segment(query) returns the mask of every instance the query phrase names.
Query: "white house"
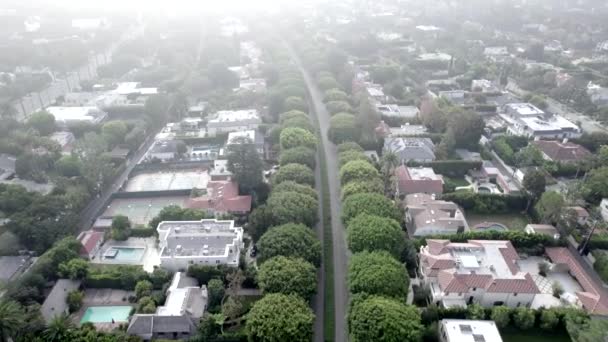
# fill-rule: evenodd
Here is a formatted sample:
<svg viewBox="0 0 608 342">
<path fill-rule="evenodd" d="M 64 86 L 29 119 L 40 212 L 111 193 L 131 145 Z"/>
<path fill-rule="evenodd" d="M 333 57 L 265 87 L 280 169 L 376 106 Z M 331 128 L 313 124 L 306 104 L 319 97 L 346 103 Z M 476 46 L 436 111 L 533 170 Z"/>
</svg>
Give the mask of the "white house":
<svg viewBox="0 0 608 342">
<path fill-rule="evenodd" d="M 234 226 L 234 220 L 204 219 L 200 221 L 164 221 L 159 224 L 157 229 L 159 236 L 160 262 L 161 267 L 171 271 L 187 270 L 190 265 L 198 264 L 207 265 L 217 265 L 222 264 L 237 267 L 241 250 L 244 248 L 243 241 L 243 228 Z"/>
<path fill-rule="evenodd" d="M 439 342 L 502 342 L 501 336 L 495 322 L 487 320 L 474 320 L 452 319 L 444 319 L 439 322 Z"/>
<path fill-rule="evenodd" d="M 455 234 L 467 231 L 469 230 L 468 224 L 463 213 L 455 203 L 441 200 L 436 200 L 434 194 L 418 193 L 406 195 L 404 200 L 405 212 L 405 219 L 407 231 L 410 237 L 416 237 L 440 234 Z M 433 187 L 428 187 L 428 191 L 432 191 Z"/>
<path fill-rule="evenodd" d="M 503 113 L 499 114 L 502 120 L 506 122 L 507 126 L 507 134 L 525 136 L 532 138 L 545 138 L 550 139 L 577 138 L 581 136 L 582 130 L 575 124 L 561 116 L 548 114 L 537 107 L 529 103 L 511 103 L 504 105 L 502 109 Z"/>
<path fill-rule="evenodd" d="M 227 133 L 236 131 L 253 130 L 257 129 L 262 122 L 259 115 L 258 111 L 254 109 L 249 109 L 245 110 L 238 110 L 234 111 L 228 110 L 218 112 L 207 122 L 207 132 L 209 136 L 215 136 L 222 133 Z"/>
<path fill-rule="evenodd" d="M 510 241 L 476 240 L 470 240 L 464 243 L 453 243 L 448 240 L 435 240 L 429 239 L 426 246 L 422 246 L 420 250 L 420 272 L 422 276 L 422 282 L 428 285 L 430 289 L 432 302 L 445 307 L 460 306 L 476 303 L 486 307 L 503 305 L 511 307 L 530 306 L 536 295 L 540 292 L 530 273 L 521 271 L 518 264 L 519 256 Z"/>
<path fill-rule="evenodd" d="M 61 126 L 68 126 L 72 124 L 81 123 L 99 124 L 104 121 L 107 116 L 107 114 L 95 106 L 70 107 L 56 106 L 52 106 L 45 109 L 47 112 L 55 117 L 55 121 Z"/>
</svg>

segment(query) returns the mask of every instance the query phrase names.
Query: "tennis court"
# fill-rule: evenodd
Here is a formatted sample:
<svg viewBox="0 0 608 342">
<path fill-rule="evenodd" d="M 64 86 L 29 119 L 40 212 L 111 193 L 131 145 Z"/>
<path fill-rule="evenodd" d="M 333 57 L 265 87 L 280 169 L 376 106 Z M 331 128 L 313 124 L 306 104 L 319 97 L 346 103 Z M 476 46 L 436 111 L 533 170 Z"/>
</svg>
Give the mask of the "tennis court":
<svg viewBox="0 0 608 342">
<path fill-rule="evenodd" d="M 203 169 L 198 170 L 178 171 L 169 171 L 146 173 L 139 174 L 131 178 L 128 182 L 124 190 L 128 192 L 151 191 L 177 190 L 199 188 L 206 188 L 210 178 L 207 170 Z"/>
<path fill-rule="evenodd" d="M 183 207 L 189 196 L 167 196 L 165 197 L 135 198 L 117 198 L 113 200 L 106 209 L 102 216 L 108 216 L 123 215 L 128 217 L 132 224 L 142 224 L 147 225 L 151 219 L 155 217 L 164 207 L 171 205 L 176 205 Z"/>
</svg>

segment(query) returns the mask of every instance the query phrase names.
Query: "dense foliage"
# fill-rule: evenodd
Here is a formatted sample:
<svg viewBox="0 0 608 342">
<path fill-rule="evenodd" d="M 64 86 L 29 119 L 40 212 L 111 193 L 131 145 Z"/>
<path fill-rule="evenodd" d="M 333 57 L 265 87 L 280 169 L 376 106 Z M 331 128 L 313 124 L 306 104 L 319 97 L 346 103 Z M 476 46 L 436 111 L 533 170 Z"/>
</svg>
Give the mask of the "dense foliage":
<svg viewBox="0 0 608 342">
<path fill-rule="evenodd" d="M 278 256 L 267 260 L 261 265 L 258 274 L 258 283 L 263 293 L 280 293 L 288 295 L 294 294 L 308 300 L 316 291 L 316 287 L 317 283 L 315 266 L 303 259 L 295 258 L 289 258 L 282 256 Z"/>
<path fill-rule="evenodd" d="M 404 247 L 404 234 L 398 222 L 389 218 L 365 214 L 361 214 L 349 221 L 347 228 L 347 240 L 349 248 L 353 253 L 365 251 L 372 251 L 383 250 L 389 252 L 396 258 L 400 257 Z"/>
<path fill-rule="evenodd" d="M 258 262 L 262 263 L 264 261 L 277 256 L 283 256 L 297 258 L 301 258 L 317 266 L 320 265 L 321 257 L 321 245 L 313 230 L 301 224 L 288 223 L 283 225 L 271 228 L 261 237 L 257 245 L 259 253 Z"/>
<path fill-rule="evenodd" d="M 308 342 L 312 339 L 314 315 L 304 300 L 296 296 L 291 296 L 280 294 L 269 294 L 265 296 L 254 305 L 247 317 L 246 329 L 250 341 L 264 342 L 290 341 L 295 342 Z"/>
<path fill-rule="evenodd" d="M 362 293 L 360 294 L 376 295 L 401 299 L 406 299 L 409 283 L 409 278 L 404 266 L 387 252 L 383 251 L 377 251 L 375 252 L 363 252 L 354 254 L 350 261 L 348 275 L 348 283 L 350 292 L 354 294 Z"/>
</svg>

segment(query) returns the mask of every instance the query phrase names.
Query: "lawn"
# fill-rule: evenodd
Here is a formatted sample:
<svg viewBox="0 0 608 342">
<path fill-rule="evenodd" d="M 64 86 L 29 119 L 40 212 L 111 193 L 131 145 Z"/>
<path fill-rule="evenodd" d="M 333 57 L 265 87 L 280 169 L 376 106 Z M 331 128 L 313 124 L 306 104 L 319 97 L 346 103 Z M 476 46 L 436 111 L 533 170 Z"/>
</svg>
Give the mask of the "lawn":
<svg viewBox="0 0 608 342">
<path fill-rule="evenodd" d="M 506 329 L 501 331 L 501 335 L 504 342 L 571 342 L 570 338 L 566 332 L 560 333 L 562 334 L 548 333 L 547 331 L 536 329 L 524 332 L 522 331 L 511 331 Z"/>
<path fill-rule="evenodd" d="M 530 221 L 528 217 L 524 215 L 519 213 L 503 214 L 488 214 L 466 213 L 465 215 L 468 223 L 471 228 L 480 223 L 487 222 L 495 222 L 500 223 L 506 226 L 512 230 L 523 230 Z"/>
<path fill-rule="evenodd" d="M 471 184 L 463 178 L 455 178 L 444 176 L 444 180 L 447 184 L 448 181 L 456 187 L 459 187 L 468 186 Z"/>
</svg>

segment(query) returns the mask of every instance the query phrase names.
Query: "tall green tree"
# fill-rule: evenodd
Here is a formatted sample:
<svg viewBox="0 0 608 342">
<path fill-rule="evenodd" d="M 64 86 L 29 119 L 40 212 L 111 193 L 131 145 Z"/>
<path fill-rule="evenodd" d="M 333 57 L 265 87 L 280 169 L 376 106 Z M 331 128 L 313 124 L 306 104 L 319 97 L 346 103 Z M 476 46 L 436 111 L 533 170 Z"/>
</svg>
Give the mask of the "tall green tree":
<svg viewBox="0 0 608 342">
<path fill-rule="evenodd" d="M 362 252 L 354 254 L 350 261 L 348 273 L 348 283 L 350 292 L 354 294 L 361 293 L 402 299 L 406 298 L 409 285 L 409 278 L 404 266 L 386 251 L 376 251 L 374 252 Z"/>
<path fill-rule="evenodd" d="M 258 262 L 262 263 L 267 260 L 277 256 L 282 256 L 303 259 L 319 267 L 321 260 L 321 244 L 312 229 L 302 224 L 287 223 L 283 225 L 270 228 L 260 239 L 257 245 L 259 253 Z"/>
<path fill-rule="evenodd" d="M 366 214 L 361 214 L 349 221 L 347 228 L 347 240 L 350 250 L 354 253 L 365 251 L 386 251 L 392 254 L 396 259 L 400 257 L 404 247 L 404 234 L 398 222 L 390 218 L 382 217 Z"/>
<path fill-rule="evenodd" d="M 314 315 L 309 307 L 304 300 L 296 296 L 289 296 L 281 294 L 268 294 L 255 303 L 247 317 L 246 330 L 250 341 L 265 342 L 291 341 L 294 342 L 308 342 L 312 339 L 313 329 Z"/>
<path fill-rule="evenodd" d="M 264 262 L 260 267 L 258 275 L 258 283 L 261 290 L 265 293 L 280 293 L 288 295 L 295 294 L 307 300 L 316 292 L 317 279 L 316 278 L 316 268 L 306 260 L 298 258 L 289 258 L 282 256 L 278 256 Z"/>
<path fill-rule="evenodd" d="M 562 213 L 565 203 L 562 195 L 554 191 L 550 191 L 543 193 L 535 207 L 543 223 L 552 223 L 556 221 Z"/>
<path fill-rule="evenodd" d="M 235 179 L 244 193 L 252 193 L 263 181 L 263 163 L 258 153 L 257 152 L 255 144 L 247 137 L 238 137 L 234 139 L 234 143 L 230 144 L 227 148 L 228 170 L 233 173 Z"/>
<path fill-rule="evenodd" d="M 528 192 L 529 196 L 528 203 L 526 208 L 526 212 L 530 206 L 531 202 L 539 198 L 545 190 L 546 186 L 546 180 L 544 172 L 540 170 L 532 170 L 524 176 L 523 185 L 524 189 Z"/>
</svg>

